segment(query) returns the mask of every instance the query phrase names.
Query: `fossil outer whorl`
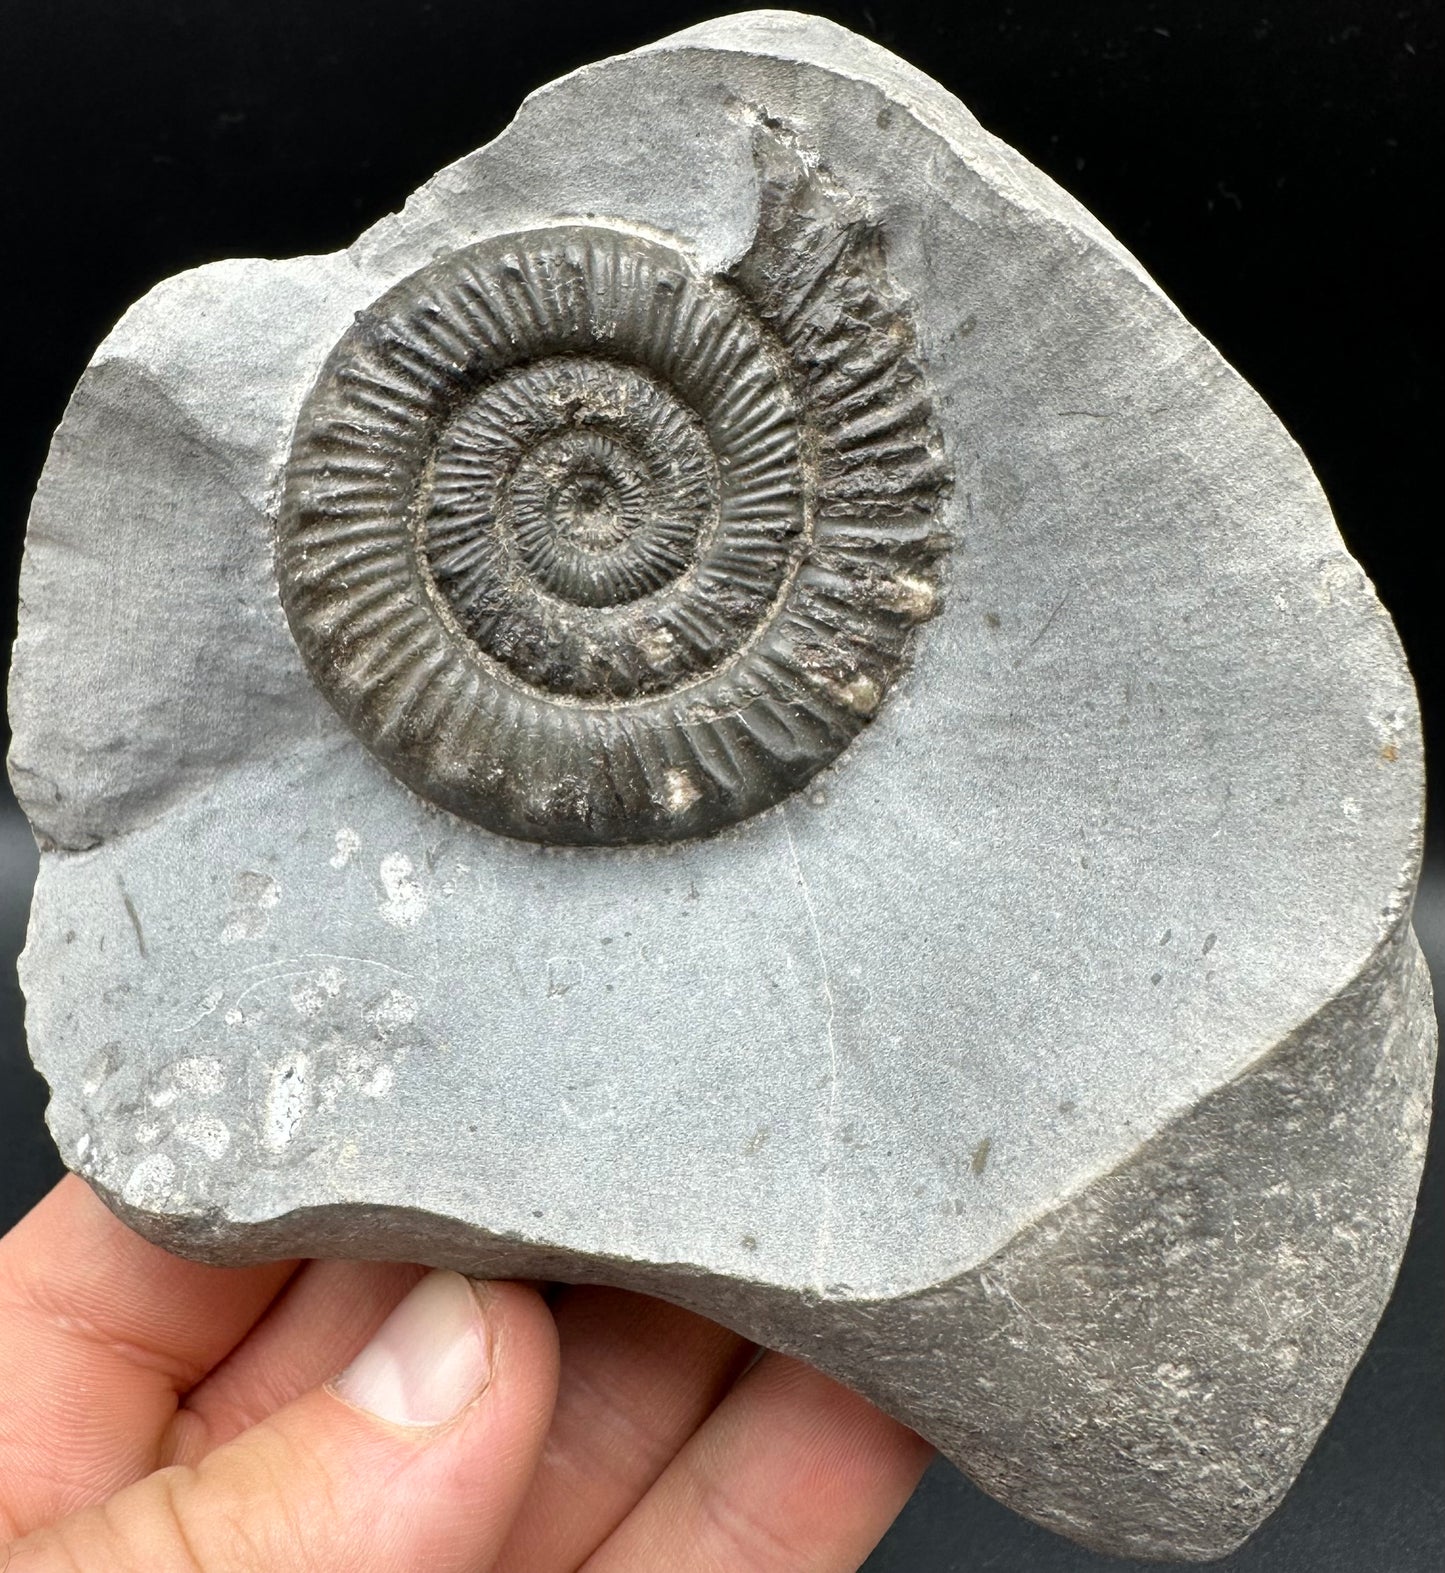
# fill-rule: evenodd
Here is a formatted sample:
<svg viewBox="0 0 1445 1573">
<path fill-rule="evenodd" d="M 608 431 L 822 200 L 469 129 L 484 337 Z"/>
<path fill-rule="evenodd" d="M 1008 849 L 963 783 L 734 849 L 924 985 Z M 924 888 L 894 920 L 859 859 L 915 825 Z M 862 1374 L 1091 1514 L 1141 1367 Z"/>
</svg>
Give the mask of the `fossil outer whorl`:
<svg viewBox="0 0 1445 1573">
<path fill-rule="evenodd" d="M 279 525 L 278 571 L 287 617 L 316 682 L 372 750 L 424 797 L 497 831 L 541 841 L 616 844 L 702 835 L 778 801 L 838 755 L 872 715 L 904 665 L 912 626 L 937 608 L 939 539 L 931 514 L 946 478 L 906 314 L 885 285 L 877 236 L 826 181 L 784 149 L 771 152 L 781 172 L 768 184 L 758 239 L 733 281 L 707 277 L 674 245 L 620 228 L 580 222 L 502 236 L 452 253 L 405 279 L 359 316 L 329 358 L 298 420 Z"/>
</svg>

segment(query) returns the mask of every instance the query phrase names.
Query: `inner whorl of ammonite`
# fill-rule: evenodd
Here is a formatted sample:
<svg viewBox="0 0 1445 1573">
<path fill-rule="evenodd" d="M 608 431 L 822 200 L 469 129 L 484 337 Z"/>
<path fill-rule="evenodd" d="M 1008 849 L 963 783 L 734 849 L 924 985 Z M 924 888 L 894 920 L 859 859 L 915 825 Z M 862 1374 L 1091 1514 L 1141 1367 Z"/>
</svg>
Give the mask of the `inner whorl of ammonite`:
<svg viewBox="0 0 1445 1573">
<path fill-rule="evenodd" d="M 299 416 L 278 524 L 277 572 L 288 620 L 314 679 L 365 744 L 420 795 L 486 827 L 535 840 L 610 845 L 702 835 L 781 800 L 835 758 L 870 718 L 905 665 L 913 626 L 936 609 L 943 538 L 933 516 L 948 479 L 905 304 L 883 273 L 880 235 L 851 197 L 788 151 L 773 148 L 755 246 L 728 278 L 707 275 L 679 246 L 614 225 L 572 223 L 498 237 L 451 253 L 399 283 L 357 318 L 328 359 Z"/>
<path fill-rule="evenodd" d="M 712 575 L 705 571 L 701 585 L 683 576 L 709 566 L 717 530 L 775 571 L 785 565 L 790 541 L 802 519 L 802 491 L 793 451 L 776 450 L 774 464 L 759 470 L 790 499 L 792 528 L 759 538 L 753 498 L 743 497 L 744 521 L 731 486 L 724 527 L 718 459 L 700 416 L 653 375 L 619 361 L 590 356 L 546 358 L 507 372 L 478 389 L 440 436 L 430 487 L 423 500 L 420 551 L 434 583 L 465 636 L 522 680 L 552 694 L 613 700 L 666 688 L 715 667 L 725 647 L 717 628 L 702 637 L 692 609 L 709 591 Z M 734 447 L 747 457 L 752 427 L 744 424 L 719 439 L 725 457 Z M 744 636 L 747 624 L 738 622 L 727 633 Z"/>
</svg>

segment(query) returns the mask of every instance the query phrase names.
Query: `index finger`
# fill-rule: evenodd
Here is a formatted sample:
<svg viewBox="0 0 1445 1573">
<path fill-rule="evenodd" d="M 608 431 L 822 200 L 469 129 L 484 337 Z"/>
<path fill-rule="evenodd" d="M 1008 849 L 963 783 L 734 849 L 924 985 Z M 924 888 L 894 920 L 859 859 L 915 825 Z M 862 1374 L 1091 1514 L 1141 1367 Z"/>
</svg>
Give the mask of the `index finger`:
<svg viewBox="0 0 1445 1573">
<path fill-rule="evenodd" d="M 20 1536 L 79 1506 L 102 1500 L 157 1466 L 159 1444 L 181 1396 L 243 1339 L 296 1267 L 292 1261 L 236 1270 L 208 1267 L 177 1258 L 126 1229 L 78 1177 L 68 1175 L 0 1243 L 0 1538 Z"/>
</svg>

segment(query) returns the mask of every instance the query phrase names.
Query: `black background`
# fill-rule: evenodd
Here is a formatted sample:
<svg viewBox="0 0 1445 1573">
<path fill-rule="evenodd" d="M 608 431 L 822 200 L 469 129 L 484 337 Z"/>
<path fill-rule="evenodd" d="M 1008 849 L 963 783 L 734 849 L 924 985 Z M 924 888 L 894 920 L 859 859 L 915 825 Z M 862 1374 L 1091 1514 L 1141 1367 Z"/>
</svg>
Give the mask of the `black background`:
<svg viewBox="0 0 1445 1573">
<path fill-rule="evenodd" d="M 921 66 L 1095 212 L 1276 409 L 1320 473 L 1346 538 L 1395 616 L 1416 674 L 1431 743 L 1445 736 L 1445 646 L 1436 633 L 1441 583 L 1433 569 L 1436 423 L 1430 331 L 1439 315 L 1439 281 L 1426 242 L 1438 205 L 1439 8 L 1430 0 L 1178 0 L 966 0 L 957 4 L 879 4 L 815 7 Z M 346 244 L 442 165 L 493 137 L 528 90 L 583 62 L 647 42 L 708 15 L 711 8 L 672 4 L 486 4 L 476 0 L 187 0 L 183 3 L 10 0 L 0 9 L 0 155 L 4 160 L 0 292 L 4 313 L 0 386 L 0 646 L 9 647 L 25 514 L 50 434 L 88 357 L 125 307 L 162 277 L 217 257 L 325 252 Z M 1318 1573 L 1436 1573 L 1445 1564 L 1440 1179 L 1436 1166 L 1398 1294 L 1335 1419 L 1287 1505 L 1228 1567 Z M 1128 1566 L 1081 1552 L 1018 1520 L 942 1469 L 934 1471 L 871 1567 L 882 1573 L 1043 1573 Z M 25 1069 L 14 971 L 32 858 L 12 805 L 0 804 L 0 1229 L 37 1198 L 58 1170 L 39 1123 L 44 1091 Z M 1445 888 L 1432 866 L 1420 917 L 1432 961 L 1445 960 Z"/>
</svg>

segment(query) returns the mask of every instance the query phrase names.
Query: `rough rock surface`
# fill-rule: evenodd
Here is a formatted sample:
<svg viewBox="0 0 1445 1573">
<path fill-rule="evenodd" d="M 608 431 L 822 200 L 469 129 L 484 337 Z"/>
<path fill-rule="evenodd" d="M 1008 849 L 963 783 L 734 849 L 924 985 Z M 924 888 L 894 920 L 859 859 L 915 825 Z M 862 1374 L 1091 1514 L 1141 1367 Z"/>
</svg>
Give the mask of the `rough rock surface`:
<svg viewBox="0 0 1445 1573">
<path fill-rule="evenodd" d="M 1377 1320 L 1403 1248 L 1423 1151 L 1434 1016 L 1408 913 L 1419 859 L 1423 759 L 1414 694 L 1391 625 L 1341 543 L 1311 471 L 1272 415 L 1094 220 L 911 67 L 824 21 L 755 12 L 580 71 L 530 98 L 511 126 L 337 256 L 215 264 L 165 282 L 131 310 L 95 355 L 56 437 L 31 518 L 12 691 L 12 778 L 45 850 L 22 974 L 60 1150 L 134 1227 L 182 1252 L 231 1263 L 282 1253 L 374 1255 L 649 1289 L 807 1357 L 914 1425 L 1003 1501 L 1079 1540 L 1123 1554 L 1206 1559 L 1239 1542 L 1288 1488 Z M 519 533 L 529 564 L 588 609 L 564 625 L 574 676 L 545 667 L 557 625 L 505 627 L 446 537 L 429 569 L 451 660 L 464 635 L 531 686 L 571 682 L 564 705 L 603 707 L 609 770 L 589 781 L 563 730 L 527 761 L 527 789 L 499 773 L 536 734 L 474 707 L 448 726 L 491 771 L 453 774 L 445 746 L 416 766 L 419 721 L 466 683 L 381 659 L 308 618 L 312 559 L 287 549 L 336 496 L 298 488 L 300 440 L 339 345 L 440 269 L 559 223 L 633 234 L 678 256 L 679 297 L 742 303 L 768 345 L 760 396 L 778 401 L 777 522 L 744 542 L 767 593 L 725 595 L 705 713 L 689 709 L 676 662 L 706 665 L 686 641 L 606 640 L 626 611 L 630 506 L 648 441 L 618 456 L 618 388 L 668 423 L 678 530 L 656 537 L 654 593 L 679 605 L 694 583 L 666 554 L 710 551 L 728 519 L 727 421 L 670 404 L 666 334 L 562 401 L 551 357 L 585 353 L 555 292 L 543 361 L 493 356 L 536 433 L 536 469 L 497 487 L 497 518 L 535 496 L 598 558 Z M 458 450 L 415 482 L 493 463 L 497 424 L 469 405 Z M 392 571 L 431 549 L 365 526 Z M 645 735 L 628 722 L 637 695 L 667 711 Z"/>
</svg>

